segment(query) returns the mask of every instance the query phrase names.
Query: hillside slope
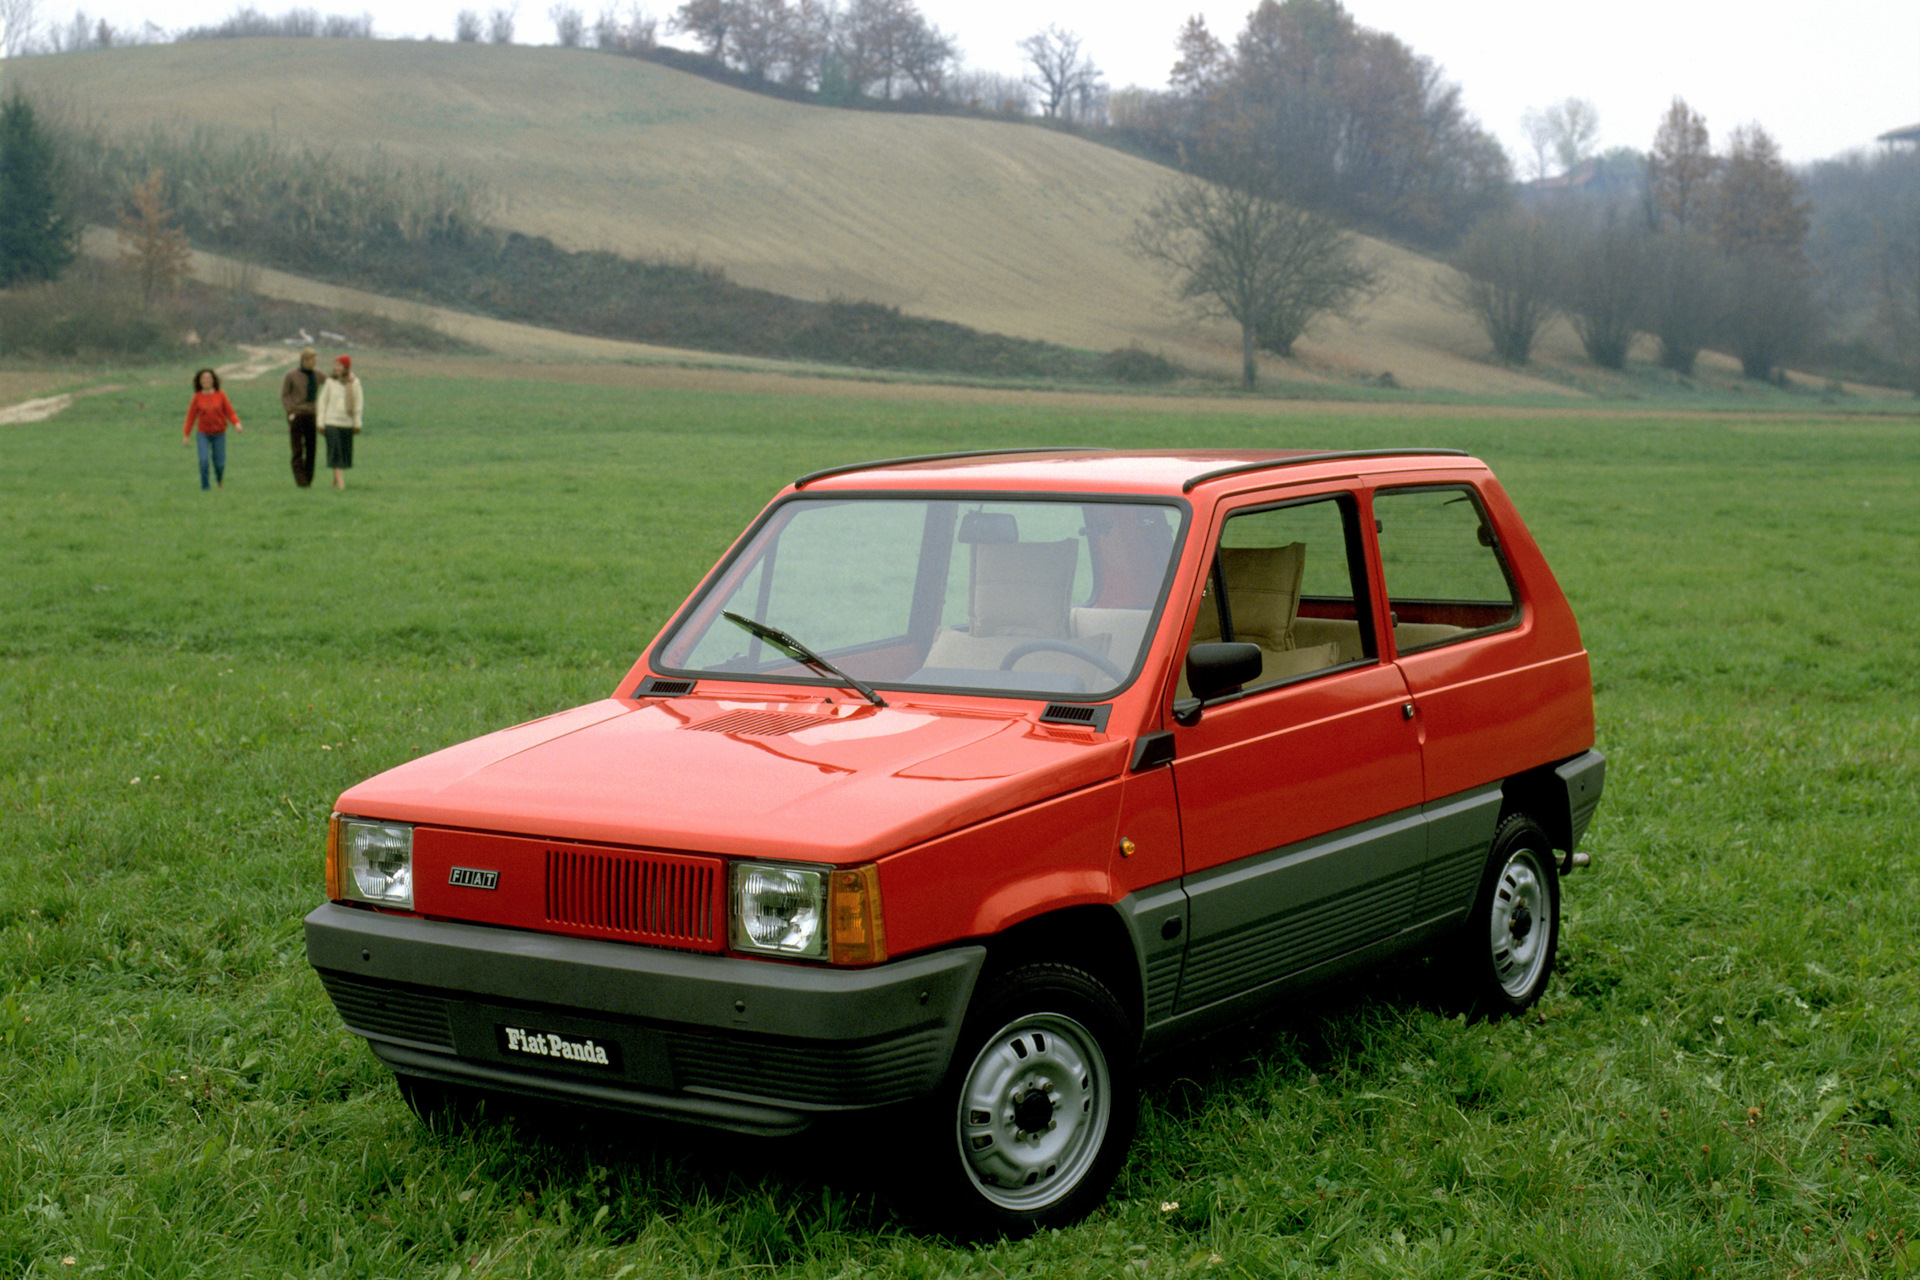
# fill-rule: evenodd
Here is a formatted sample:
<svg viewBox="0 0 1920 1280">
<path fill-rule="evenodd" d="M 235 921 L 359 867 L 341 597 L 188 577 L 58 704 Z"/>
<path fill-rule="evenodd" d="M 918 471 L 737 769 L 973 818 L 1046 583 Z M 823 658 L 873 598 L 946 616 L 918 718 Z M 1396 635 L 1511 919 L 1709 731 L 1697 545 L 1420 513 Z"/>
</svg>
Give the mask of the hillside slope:
<svg viewBox="0 0 1920 1280">
<path fill-rule="evenodd" d="M 802 298 L 870 300 L 976 328 L 1101 351 L 1135 343 L 1221 372 L 1237 369 L 1237 332 L 1228 325 L 1195 323 L 1171 298 L 1164 279 L 1126 251 L 1130 229 L 1170 171 L 1044 128 L 999 122 L 830 110 L 751 95 L 651 64 L 586 51 L 472 44 L 304 40 L 202 41 L 10 60 L 6 72 L 72 115 L 118 132 L 161 123 L 259 129 L 346 153 L 370 149 L 481 176 L 501 200 L 494 221 L 565 246 L 722 265 L 734 280 Z M 1401 385 L 1493 395 L 1565 390 L 1559 383 L 1487 365 L 1481 335 L 1432 298 L 1437 263 L 1370 241 L 1393 286 L 1356 325 L 1334 321 L 1310 332 L 1296 361 L 1268 361 L 1270 375 L 1341 380 L 1389 371 Z M 1561 332 L 1544 343 L 1546 359 L 1571 358 L 1570 338 Z"/>
</svg>

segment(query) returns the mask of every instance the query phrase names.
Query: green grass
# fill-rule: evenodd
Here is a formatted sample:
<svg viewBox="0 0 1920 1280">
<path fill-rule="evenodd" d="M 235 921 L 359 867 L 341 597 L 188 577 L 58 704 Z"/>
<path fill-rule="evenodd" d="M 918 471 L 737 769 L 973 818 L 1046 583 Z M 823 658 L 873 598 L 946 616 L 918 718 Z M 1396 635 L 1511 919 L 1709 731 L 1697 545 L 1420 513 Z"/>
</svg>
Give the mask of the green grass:
<svg viewBox="0 0 1920 1280">
<path fill-rule="evenodd" d="M 1911 621 L 1920 615 L 1920 444 L 1910 420 L 1716 416 L 1596 420 L 1222 414 L 1171 401 L 1133 411 L 603 390 L 536 383 L 404 380 L 368 356 L 369 423 L 347 493 L 291 486 L 269 380 L 229 389 L 252 428 L 234 442 L 227 490 L 203 495 L 178 436 L 186 369 L 86 398 L 49 423 L 0 428 L 0 538 L 8 549 L 0 641 L 0 1274 L 36 1276 L 1513 1277 L 1888 1276 L 1920 1265 L 1920 1002 L 1913 959 L 1920 888 L 1920 702 Z M 915 1234 L 893 1218 L 859 1131 L 815 1144 L 720 1142 L 637 1126 L 503 1125 L 448 1139 L 418 1127 L 369 1053 L 343 1031 L 303 958 L 299 919 L 319 898 L 323 821 L 339 789 L 415 753 L 606 693 L 702 572 L 778 485 L 819 465 L 919 451 L 1061 441 L 1078 444 L 1460 445 L 1496 466 L 1579 609 L 1596 674 L 1609 792 L 1588 841 L 1596 865 L 1569 879 L 1562 971 L 1534 1017 L 1476 1026 L 1442 1016 L 1419 974 L 1345 987 L 1155 1065 L 1138 1145 L 1106 1209 L 1082 1226 L 1033 1241 L 967 1250 Z"/>
</svg>

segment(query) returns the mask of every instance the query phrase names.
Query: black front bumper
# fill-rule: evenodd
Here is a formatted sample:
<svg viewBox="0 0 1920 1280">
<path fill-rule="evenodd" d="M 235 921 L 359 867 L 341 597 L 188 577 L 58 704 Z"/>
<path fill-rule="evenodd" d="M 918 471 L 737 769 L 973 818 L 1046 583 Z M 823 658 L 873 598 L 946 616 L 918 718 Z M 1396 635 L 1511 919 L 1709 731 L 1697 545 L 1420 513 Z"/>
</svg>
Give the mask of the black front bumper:
<svg viewBox="0 0 1920 1280">
<path fill-rule="evenodd" d="M 834 969 L 701 954 L 392 915 L 327 903 L 304 921 L 308 957 L 347 1024 L 389 1067 L 402 1074 L 764 1134 L 797 1131 L 824 1113 L 873 1108 L 932 1092 L 944 1074 L 986 951 L 964 946 L 864 969 Z"/>
</svg>

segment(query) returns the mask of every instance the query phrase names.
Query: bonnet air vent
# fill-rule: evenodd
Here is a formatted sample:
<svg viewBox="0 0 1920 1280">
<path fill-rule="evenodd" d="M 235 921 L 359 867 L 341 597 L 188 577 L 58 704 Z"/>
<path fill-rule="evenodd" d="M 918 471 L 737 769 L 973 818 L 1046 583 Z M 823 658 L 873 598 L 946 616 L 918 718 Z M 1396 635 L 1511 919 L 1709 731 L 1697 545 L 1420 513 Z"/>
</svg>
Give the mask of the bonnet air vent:
<svg viewBox="0 0 1920 1280">
<path fill-rule="evenodd" d="M 674 697 L 683 695 L 692 691 L 696 682 L 690 679 L 669 679 L 650 676 L 637 688 L 633 696 L 637 698 L 650 697 Z"/>
<path fill-rule="evenodd" d="M 1039 718 L 1041 723 L 1090 728 L 1104 733 L 1111 708 L 1108 704 L 1094 705 L 1072 704 L 1048 704 Z"/>
<path fill-rule="evenodd" d="M 688 730 L 752 736 L 780 736 L 831 722 L 831 717 L 816 715 L 742 710 L 731 712 L 684 726 Z"/>
</svg>

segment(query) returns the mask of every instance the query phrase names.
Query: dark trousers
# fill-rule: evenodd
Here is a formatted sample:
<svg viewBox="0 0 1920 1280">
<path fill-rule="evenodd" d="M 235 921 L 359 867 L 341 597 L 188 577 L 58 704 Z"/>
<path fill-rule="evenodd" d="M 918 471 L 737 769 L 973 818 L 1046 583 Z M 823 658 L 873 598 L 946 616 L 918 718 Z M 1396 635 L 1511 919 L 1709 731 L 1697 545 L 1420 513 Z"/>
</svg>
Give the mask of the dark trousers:
<svg viewBox="0 0 1920 1280">
<path fill-rule="evenodd" d="M 316 418 L 313 412 L 295 412 L 289 419 L 292 473 L 296 486 L 309 487 L 312 481 L 316 464 L 317 442 Z"/>
</svg>

